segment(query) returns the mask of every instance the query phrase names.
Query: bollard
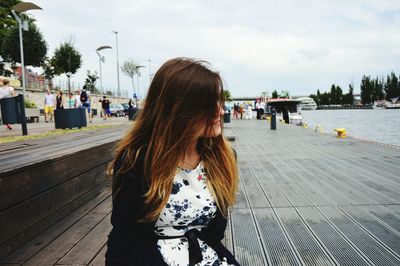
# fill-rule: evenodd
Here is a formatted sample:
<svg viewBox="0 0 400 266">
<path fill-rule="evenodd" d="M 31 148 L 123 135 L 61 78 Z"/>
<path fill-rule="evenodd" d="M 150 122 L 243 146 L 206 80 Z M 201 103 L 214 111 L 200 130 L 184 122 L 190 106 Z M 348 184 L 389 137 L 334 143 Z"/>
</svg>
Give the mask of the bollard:
<svg viewBox="0 0 400 266">
<path fill-rule="evenodd" d="M 336 128 L 333 130 L 337 132 L 337 137 L 340 138 L 346 138 L 347 133 L 345 128 Z"/>
<path fill-rule="evenodd" d="M 27 135 L 28 135 L 27 127 L 25 110 L 24 97 L 23 95 L 18 95 L 17 98 L 17 103 L 19 119 L 20 123 L 21 123 L 22 133 L 24 136 Z"/>
<path fill-rule="evenodd" d="M 272 130 L 276 130 L 276 112 L 275 108 L 272 108 L 271 113 L 270 128 Z"/>
</svg>

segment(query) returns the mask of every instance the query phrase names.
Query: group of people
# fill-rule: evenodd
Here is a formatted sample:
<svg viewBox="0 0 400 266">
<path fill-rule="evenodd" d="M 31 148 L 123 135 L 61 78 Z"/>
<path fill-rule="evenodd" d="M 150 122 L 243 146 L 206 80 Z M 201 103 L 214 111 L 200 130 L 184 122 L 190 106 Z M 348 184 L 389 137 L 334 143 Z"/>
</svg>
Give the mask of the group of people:
<svg viewBox="0 0 400 266">
<path fill-rule="evenodd" d="M 5 79 L 0 79 L 0 99 L 14 97 L 16 96 L 16 93 L 14 89 L 10 84 L 9 80 Z M 12 130 L 12 126 L 9 124 L 5 124 L 6 128 L 10 130 Z"/>
<path fill-rule="evenodd" d="M 243 114 L 245 118 L 246 119 L 252 119 L 253 115 L 253 108 L 251 104 L 247 104 L 247 103 L 244 104 L 234 103 L 233 110 L 233 118 L 236 119 L 243 119 Z"/>
<path fill-rule="evenodd" d="M 44 102 L 45 122 L 52 122 L 53 120 L 54 109 L 58 109 L 85 108 L 89 122 L 93 122 L 92 121 L 93 116 L 91 110 L 91 92 L 84 87 L 82 91 L 78 89 L 75 94 L 68 92 L 67 95 L 66 104 L 64 104 L 63 92 L 58 89 L 56 97 L 50 92 L 52 91 L 48 89 L 46 93 Z M 98 101 L 102 104 L 102 116 L 104 120 L 111 116 L 110 107 L 110 100 L 106 96 L 102 96 L 104 97 Z"/>
<path fill-rule="evenodd" d="M 67 105 L 64 104 L 63 93 L 61 90 L 58 90 L 55 98 L 50 89 L 48 89 L 45 96 L 44 103 L 45 122 L 48 123 L 53 121 L 54 109 L 61 110 L 65 109 L 78 108 L 85 108 L 87 111 L 87 116 L 90 122 L 92 122 L 91 105 L 90 91 L 85 88 L 81 91 L 77 89 L 75 96 L 70 92 L 68 92 Z"/>
</svg>

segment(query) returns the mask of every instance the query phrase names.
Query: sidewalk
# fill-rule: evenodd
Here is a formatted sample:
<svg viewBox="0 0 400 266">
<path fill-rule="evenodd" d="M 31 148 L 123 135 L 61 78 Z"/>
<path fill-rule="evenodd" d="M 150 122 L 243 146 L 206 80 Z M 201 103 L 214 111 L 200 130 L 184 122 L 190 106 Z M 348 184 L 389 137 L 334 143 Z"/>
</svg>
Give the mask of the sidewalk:
<svg viewBox="0 0 400 266">
<path fill-rule="evenodd" d="M 36 134 L 45 133 L 50 131 L 55 130 L 55 126 L 54 121 L 50 123 L 44 123 L 44 116 L 40 116 L 39 123 L 28 123 L 27 125 L 28 135 L 32 135 Z M 95 125 L 115 125 L 122 124 L 131 123 L 127 117 L 114 117 L 104 120 L 99 117 L 94 117 L 92 123 L 87 123 L 88 126 Z M 14 124 L 12 130 L 7 129 L 5 125 L 0 125 L 0 138 L 5 137 L 18 136 L 22 136 L 21 124 Z M 61 130 L 63 129 L 58 129 Z"/>
</svg>

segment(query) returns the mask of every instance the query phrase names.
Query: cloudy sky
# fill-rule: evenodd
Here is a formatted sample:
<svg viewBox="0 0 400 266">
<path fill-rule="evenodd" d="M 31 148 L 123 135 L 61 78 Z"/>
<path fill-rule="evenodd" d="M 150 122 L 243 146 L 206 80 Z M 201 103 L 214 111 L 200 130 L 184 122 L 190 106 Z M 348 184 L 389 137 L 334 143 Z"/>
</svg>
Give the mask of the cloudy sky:
<svg viewBox="0 0 400 266">
<path fill-rule="evenodd" d="M 220 72 L 233 96 L 259 96 L 263 91 L 288 90 L 293 95 L 308 95 L 318 90 L 327 91 L 334 82 L 347 92 L 349 83 L 353 82 L 357 92 L 362 75 L 381 76 L 394 71 L 400 75 L 400 0 L 263 0 L 164 0 L 95 0 L 32 0 L 44 10 L 29 12 L 37 19 L 37 23 L 49 45 L 49 56 L 53 55 L 55 48 L 72 37 L 83 58 L 83 65 L 73 78 L 74 83 L 83 83 L 87 70 L 99 71 L 99 60 L 95 50 L 101 45 L 111 45 L 113 50 L 103 50 L 106 60 L 103 65 L 103 86 L 107 88 L 117 88 L 115 37 L 113 30 L 118 31 L 120 64 L 130 58 L 145 66 L 139 82 L 141 95 L 145 92 L 149 84 L 149 65 L 153 74 L 163 62 L 171 58 L 181 56 L 199 58 L 209 61 L 215 70 Z M 131 89 L 131 81 L 120 71 L 121 90 Z"/>
</svg>

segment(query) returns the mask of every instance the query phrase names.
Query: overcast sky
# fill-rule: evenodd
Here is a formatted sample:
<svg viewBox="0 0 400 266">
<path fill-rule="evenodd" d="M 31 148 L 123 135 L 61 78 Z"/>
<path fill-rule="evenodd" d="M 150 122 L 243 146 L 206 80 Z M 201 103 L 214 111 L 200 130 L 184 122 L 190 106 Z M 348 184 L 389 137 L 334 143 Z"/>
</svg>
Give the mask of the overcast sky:
<svg viewBox="0 0 400 266">
<path fill-rule="evenodd" d="M 103 87 L 117 88 L 117 73 L 114 29 L 118 31 L 120 66 L 124 60 L 131 58 L 144 66 L 140 82 L 140 94 L 146 91 L 149 84 L 149 58 L 152 74 L 168 59 L 181 56 L 198 58 L 209 61 L 215 70 L 220 72 L 233 96 L 258 96 L 264 91 L 287 90 L 293 95 L 308 95 L 318 90 L 327 91 L 333 83 L 341 86 L 344 92 L 348 92 L 348 84 L 353 82 L 357 92 L 362 75 L 381 76 L 394 71 L 400 75 L 400 0 L 264 0 L 180 0 L 157 1 L 153 0 L 89 0 L 31 0 L 44 10 L 28 12 L 34 16 L 49 46 L 49 55 L 53 56 L 55 48 L 72 36 L 76 47 L 82 53 L 83 65 L 71 80 L 83 84 L 87 70 L 99 71 L 99 60 L 95 50 L 101 45 L 111 45 L 113 50 L 103 50 L 106 60 L 103 64 Z M 131 81 L 120 71 L 121 90 L 132 89 Z"/>
</svg>

